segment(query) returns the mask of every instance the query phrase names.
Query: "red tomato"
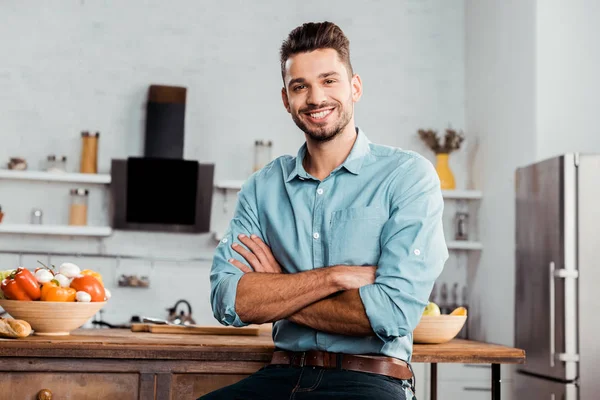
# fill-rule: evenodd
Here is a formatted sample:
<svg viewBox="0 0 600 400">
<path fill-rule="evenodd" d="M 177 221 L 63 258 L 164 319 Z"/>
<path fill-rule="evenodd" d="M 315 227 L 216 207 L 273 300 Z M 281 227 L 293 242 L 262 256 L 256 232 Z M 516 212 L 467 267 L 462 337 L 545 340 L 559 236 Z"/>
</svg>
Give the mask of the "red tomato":
<svg viewBox="0 0 600 400">
<path fill-rule="evenodd" d="M 103 302 L 105 299 L 105 291 L 103 285 L 94 277 L 90 275 L 83 275 L 73 279 L 70 285 L 70 287 L 75 289 L 77 291 L 82 291 L 88 293 L 91 297 L 91 302 Z"/>
</svg>

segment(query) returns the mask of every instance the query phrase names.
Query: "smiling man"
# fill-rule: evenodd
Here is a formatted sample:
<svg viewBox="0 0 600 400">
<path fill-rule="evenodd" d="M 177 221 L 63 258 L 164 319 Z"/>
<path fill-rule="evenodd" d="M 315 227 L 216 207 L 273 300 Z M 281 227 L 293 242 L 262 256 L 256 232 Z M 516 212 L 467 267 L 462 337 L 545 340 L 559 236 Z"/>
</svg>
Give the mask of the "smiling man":
<svg viewBox="0 0 600 400">
<path fill-rule="evenodd" d="M 247 179 L 239 195 L 235 214 L 224 237 L 216 249 L 211 274 L 211 302 L 215 317 L 224 325 L 237 326 L 273 322 L 273 338 L 276 348 L 270 364 L 244 380 L 206 395 L 201 399 L 415 399 L 411 365 L 412 333 L 426 305 L 432 288 L 448 256 L 442 225 L 443 201 L 438 177 L 431 163 L 417 153 L 372 143 L 354 121 L 354 107 L 362 95 L 362 82 L 351 66 L 348 39 L 336 24 L 324 22 L 304 24 L 291 32 L 281 46 L 282 100 L 285 108 L 307 140 L 295 156 L 281 156 Z"/>
</svg>

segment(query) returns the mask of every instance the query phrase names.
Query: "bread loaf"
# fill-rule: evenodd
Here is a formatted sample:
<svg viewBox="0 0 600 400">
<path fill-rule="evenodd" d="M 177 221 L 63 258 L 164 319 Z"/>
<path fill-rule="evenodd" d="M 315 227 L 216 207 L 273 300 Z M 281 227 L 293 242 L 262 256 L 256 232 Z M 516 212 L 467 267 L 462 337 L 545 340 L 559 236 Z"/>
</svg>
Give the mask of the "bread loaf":
<svg viewBox="0 0 600 400">
<path fill-rule="evenodd" d="M 0 337 L 19 338 L 25 337 L 29 336 L 32 330 L 30 324 L 24 320 L 20 320 L 9 318 L 0 318 Z"/>
</svg>

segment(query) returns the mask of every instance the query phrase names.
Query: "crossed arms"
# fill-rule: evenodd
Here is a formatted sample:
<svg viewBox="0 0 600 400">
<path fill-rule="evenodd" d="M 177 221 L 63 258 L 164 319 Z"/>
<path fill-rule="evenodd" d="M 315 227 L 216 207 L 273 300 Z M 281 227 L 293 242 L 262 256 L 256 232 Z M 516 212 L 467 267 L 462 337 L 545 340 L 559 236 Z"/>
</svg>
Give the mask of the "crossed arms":
<svg viewBox="0 0 600 400">
<path fill-rule="evenodd" d="M 281 267 L 266 244 L 256 212 L 254 180 L 249 180 L 240 193 L 237 208 L 227 236 L 232 240 L 219 243 L 211 272 L 211 300 L 215 317 L 223 324 L 237 326 L 275 321 L 285 319 L 320 331 L 357 336 L 377 336 L 385 341 L 411 333 L 420 318 L 434 283 L 440 273 L 447 258 L 447 251 L 443 233 L 441 217 L 443 206 L 438 178 L 431 165 L 417 159 L 403 175 L 394 180 L 403 184 L 396 187 L 391 196 L 390 216 L 383 227 L 381 235 L 381 254 L 377 266 L 333 266 L 291 274 L 283 273 Z M 235 238 L 242 244 L 234 243 Z"/>
</svg>

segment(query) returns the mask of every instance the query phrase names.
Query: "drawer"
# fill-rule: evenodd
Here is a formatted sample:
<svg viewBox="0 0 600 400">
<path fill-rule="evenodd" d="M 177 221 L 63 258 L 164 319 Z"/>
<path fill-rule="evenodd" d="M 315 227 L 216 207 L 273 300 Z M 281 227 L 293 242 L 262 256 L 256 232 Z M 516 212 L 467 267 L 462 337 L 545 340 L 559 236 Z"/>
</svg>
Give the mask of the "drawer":
<svg viewBox="0 0 600 400">
<path fill-rule="evenodd" d="M 235 383 L 247 377 L 249 375 L 227 374 L 173 374 L 171 385 L 171 399 L 195 399 L 203 395 L 218 389 Z"/>
<path fill-rule="evenodd" d="M 483 384 L 478 381 L 464 381 L 462 382 L 456 382 L 452 383 L 448 382 L 439 382 L 437 387 L 439 399 L 448 400 L 489 400 L 491 397 L 491 386 Z"/>
<path fill-rule="evenodd" d="M 488 386 L 491 386 L 491 364 L 460 364 L 446 363 L 444 364 L 438 364 L 438 381 L 481 381 L 486 382 Z"/>
<path fill-rule="evenodd" d="M 138 400 L 139 374 L 111 373 L 53 373 L 21 372 L 1 372 L 0 377 L 0 400 L 37 400 L 38 393 L 44 389 L 50 390 L 53 399 L 70 400 Z"/>
</svg>

